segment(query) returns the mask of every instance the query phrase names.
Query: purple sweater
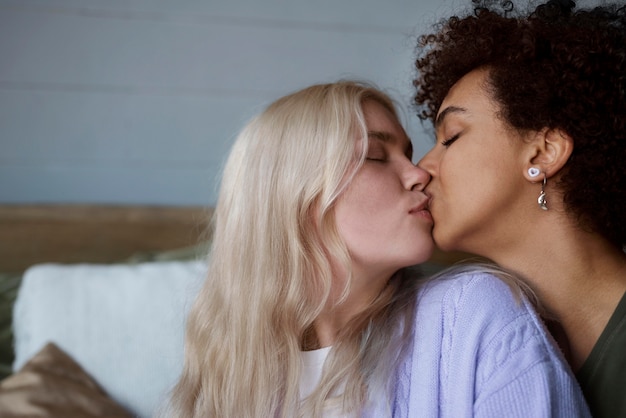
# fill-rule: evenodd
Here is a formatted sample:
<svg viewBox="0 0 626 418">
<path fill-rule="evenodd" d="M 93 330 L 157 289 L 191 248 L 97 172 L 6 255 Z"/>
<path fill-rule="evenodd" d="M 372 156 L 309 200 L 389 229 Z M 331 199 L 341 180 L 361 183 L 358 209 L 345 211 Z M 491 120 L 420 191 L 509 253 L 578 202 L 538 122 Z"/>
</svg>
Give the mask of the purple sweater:
<svg viewBox="0 0 626 418">
<path fill-rule="evenodd" d="M 393 417 L 492 417 L 496 418 L 585 417 L 590 416 L 580 388 L 552 338 L 545 332 L 543 324 L 525 297 L 518 301 L 507 284 L 489 274 L 473 273 L 450 278 L 436 279 L 425 284 L 418 297 L 413 342 L 406 359 L 399 369 L 392 412 Z M 371 416 L 380 417 L 390 415 L 379 410 L 371 412 Z"/>
</svg>

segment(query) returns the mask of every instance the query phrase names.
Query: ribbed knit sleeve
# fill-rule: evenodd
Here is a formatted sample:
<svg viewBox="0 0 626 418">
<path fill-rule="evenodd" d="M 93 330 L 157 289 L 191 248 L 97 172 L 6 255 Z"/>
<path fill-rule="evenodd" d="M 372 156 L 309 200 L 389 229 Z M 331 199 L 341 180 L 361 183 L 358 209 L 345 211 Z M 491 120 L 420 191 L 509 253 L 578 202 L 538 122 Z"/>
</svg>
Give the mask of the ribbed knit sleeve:
<svg viewBox="0 0 626 418">
<path fill-rule="evenodd" d="M 418 297 L 413 346 L 410 355 L 397 371 L 396 398 L 393 409 L 395 417 L 538 417 L 586 417 L 590 416 L 577 382 L 553 341 L 546 332 L 543 324 L 527 300 L 520 294 L 516 296 L 509 286 L 499 279 L 487 274 L 465 274 L 461 276 L 434 280 L 426 285 Z"/>
</svg>

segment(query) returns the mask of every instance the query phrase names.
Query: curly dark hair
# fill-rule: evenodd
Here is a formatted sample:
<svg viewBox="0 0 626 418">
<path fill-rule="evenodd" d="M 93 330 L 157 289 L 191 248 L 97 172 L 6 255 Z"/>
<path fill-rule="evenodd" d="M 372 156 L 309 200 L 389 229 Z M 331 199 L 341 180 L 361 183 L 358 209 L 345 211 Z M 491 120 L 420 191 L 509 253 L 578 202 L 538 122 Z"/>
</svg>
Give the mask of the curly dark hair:
<svg viewBox="0 0 626 418">
<path fill-rule="evenodd" d="M 626 91 L 626 6 L 617 4 L 578 10 L 572 0 L 552 0 L 526 12 L 515 11 L 511 1 L 474 1 L 474 13 L 463 17 L 454 16 L 440 23 L 433 33 L 418 38 L 414 103 L 420 119 L 434 121 L 440 106 L 451 86 L 467 73 L 480 67 L 489 69 L 490 92 L 500 107 L 499 117 L 518 131 L 560 128 L 574 139 L 574 151 L 563 169 L 558 186 L 563 191 L 565 206 L 577 219 L 581 227 L 601 234 L 616 245 L 623 246 L 626 242 Z"/>
</svg>

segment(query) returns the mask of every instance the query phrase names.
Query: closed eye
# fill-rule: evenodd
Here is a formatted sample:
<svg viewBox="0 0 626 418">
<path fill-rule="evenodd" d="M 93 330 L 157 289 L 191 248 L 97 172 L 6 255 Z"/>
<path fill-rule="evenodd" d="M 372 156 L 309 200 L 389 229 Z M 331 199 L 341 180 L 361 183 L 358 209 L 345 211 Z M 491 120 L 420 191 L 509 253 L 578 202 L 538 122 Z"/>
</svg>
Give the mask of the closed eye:
<svg viewBox="0 0 626 418">
<path fill-rule="evenodd" d="M 370 142 L 370 146 L 366 156 L 366 160 L 372 161 L 383 162 L 387 160 L 387 152 L 384 146 L 380 141 L 375 140 Z"/>
<path fill-rule="evenodd" d="M 442 141 L 441 143 L 444 147 L 448 147 L 460 137 L 460 133 L 457 134 L 449 138 Z"/>
</svg>

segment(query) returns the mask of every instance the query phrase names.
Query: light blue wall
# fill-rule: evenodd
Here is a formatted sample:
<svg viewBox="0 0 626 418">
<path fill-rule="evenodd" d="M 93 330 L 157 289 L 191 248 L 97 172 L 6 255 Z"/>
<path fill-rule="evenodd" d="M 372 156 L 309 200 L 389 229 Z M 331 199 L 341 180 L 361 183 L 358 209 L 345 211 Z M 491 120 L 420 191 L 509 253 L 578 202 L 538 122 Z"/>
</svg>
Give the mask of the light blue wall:
<svg viewBox="0 0 626 418">
<path fill-rule="evenodd" d="M 441 17 L 470 1 L 432 0 L 220 0 L 106 0 L 0 0 L 0 203 L 54 202 L 198 205 L 214 204 L 221 166 L 234 136 L 249 117 L 278 96 L 310 84 L 349 77 L 372 80 L 407 104 L 410 99 L 414 37 Z M 407 109 L 408 131 L 415 141 L 418 157 L 425 152 L 430 142 L 416 118 Z"/>
</svg>

